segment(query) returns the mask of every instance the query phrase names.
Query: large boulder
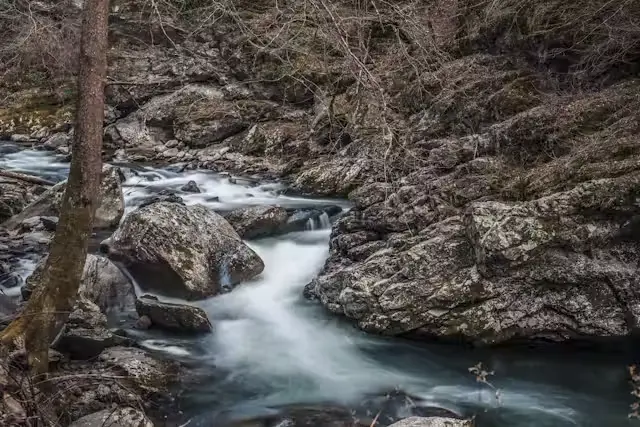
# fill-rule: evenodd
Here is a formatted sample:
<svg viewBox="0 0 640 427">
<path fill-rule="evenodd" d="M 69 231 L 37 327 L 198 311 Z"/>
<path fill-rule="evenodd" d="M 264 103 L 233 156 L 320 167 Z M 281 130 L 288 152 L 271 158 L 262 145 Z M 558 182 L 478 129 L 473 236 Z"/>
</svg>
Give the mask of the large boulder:
<svg viewBox="0 0 640 427">
<path fill-rule="evenodd" d="M 205 312 L 201 308 L 189 305 L 161 302 L 156 298 L 145 295 L 136 301 L 136 309 L 139 315 L 148 317 L 151 322 L 151 326 L 178 332 L 187 333 L 204 333 L 212 331 L 212 326 Z"/>
<path fill-rule="evenodd" d="M 473 422 L 468 420 L 463 420 L 451 418 L 433 417 L 408 417 L 389 426 L 390 427 L 473 427 Z"/>
<path fill-rule="evenodd" d="M 283 230 L 284 226 L 287 222 L 288 214 L 285 208 L 277 206 L 252 206 L 254 207 L 243 208 L 235 210 L 226 215 L 225 218 L 229 222 L 242 238 L 247 239 L 252 239 L 274 235 Z"/>
<path fill-rule="evenodd" d="M 640 173 L 615 178 L 587 181 L 568 190 L 524 202 L 481 201 L 470 203 L 464 213 L 438 220 L 437 213 L 427 207 L 399 205 L 400 214 L 392 215 L 393 209 L 383 202 L 360 211 L 356 209 L 337 221 L 331 240 L 331 256 L 322 273 L 306 288 L 306 295 L 316 297 L 330 310 L 353 319 L 365 330 L 386 334 L 462 338 L 477 344 L 493 344 L 523 340 L 559 341 L 599 337 L 622 337 L 630 335 L 640 324 L 640 277 L 635 273 L 640 251 L 638 226 L 637 189 L 640 185 Z M 429 217 L 432 223 L 419 232 L 406 229 L 406 224 L 424 221 L 428 224 Z M 407 197 L 407 204 L 416 199 Z"/>
<path fill-rule="evenodd" d="M 135 291 L 130 280 L 114 263 L 105 257 L 89 254 L 88 253 L 84 268 L 78 293 L 79 296 L 93 302 L 103 312 L 132 310 L 135 302 Z M 39 284 L 46 260 L 46 256 L 37 266 L 22 289 L 22 295 L 25 300 L 29 298 Z"/>
<path fill-rule="evenodd" d="M 148 419 L 144 413 L 137 409 L 130 407 L 118 407 L 114 409 L 107 409 L 94 413 L 85 416 L 72 423 L 69 427 L 153 427 L 153 423 Z"/>
<path fill-rule="evenodd" d="M 114 234 L 100 246 L 112 258 L 124 262 L 142 287 L 171 296 L 192 300 L 204 298 L 215 295 L 224 287 L 229 287 L 260 274 L 265 266 L 256 253 L 243 243 L 240 237 L 224 218 L 201 205 L 187 206 L 177 203 L 159 202 L 141 208 L 128 215 Z"/>
<path fill-rule="evenodd" d="M 104 165 L 102 173 L 102 178 L 98 204 L 94 219 L 94 229 L 99 229 L 112 228 L 118 225 L 124 213 L 124 198 L 121 185 L 122 178 L 119 168 L 109 165 Z M 13 216 L 2 224 L 6 229 L 13 229 L 20 225 L 24 220 L 37 216 L 52 217 L 58 217 L 60 206 L 66 183 L 66 181 L 57 184 L 42 194 L 19 213 Z"/>
</svg>

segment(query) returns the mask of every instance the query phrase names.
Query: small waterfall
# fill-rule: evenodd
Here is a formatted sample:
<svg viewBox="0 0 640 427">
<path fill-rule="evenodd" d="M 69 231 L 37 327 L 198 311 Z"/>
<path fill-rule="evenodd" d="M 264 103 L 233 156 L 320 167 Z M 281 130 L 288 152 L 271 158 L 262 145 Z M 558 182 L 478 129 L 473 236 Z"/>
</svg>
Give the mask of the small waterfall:
<svg viewBox="0 0 640 427">
<path fill-rule="evenodd" d="M 305 225 L 305 230 L 310 231 L 316 230 L 316 218 L 312 217 L 310 217 Z"/>
<path fill-rule="evenodd" d="M 319 215 L 310 217 L 307 221 L 305 228 L 307 231 L 322 230 L 330 229 L 331 225 L 330 218 L 326 212 L 323 212 Z"/>
<path fill-rule="evenodd" d="M 331 224 L 330 219 L 327 213 L 323 212 L 318 218 L 319 226 L 320 229 L 329 229 L 331 228 Z"/>
</svg>

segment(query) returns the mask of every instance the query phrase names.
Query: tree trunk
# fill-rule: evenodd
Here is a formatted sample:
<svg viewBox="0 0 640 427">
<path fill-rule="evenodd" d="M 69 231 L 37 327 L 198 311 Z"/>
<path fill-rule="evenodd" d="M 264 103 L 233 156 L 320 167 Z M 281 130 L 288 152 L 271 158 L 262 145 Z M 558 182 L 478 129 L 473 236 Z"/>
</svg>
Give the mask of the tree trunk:
<svg viewBox="0 0 640 427">
<path fill-rule="evenodd" d="M 68 317 L 70 311 L 75 303 L 87 252 L 101 179 L 101 157 L 104 113 L 104 85 L 106 78 L 107 29 L 109 8 L 109 0 L 85 0 L 84 5 L 79 66 L 75 132 L 73 144 L 70 173 L 63 197 L 58 225 L 43 272 L 42 279 L 35 293 L 29 300 L 21 316 L 9 325 L 0 338 L 1 343 L 8 346 L 24 346 L 33 372 L 37 374 L 45 373 L 48 369 L 48 350 L 51 343 Z"/>
</svg>

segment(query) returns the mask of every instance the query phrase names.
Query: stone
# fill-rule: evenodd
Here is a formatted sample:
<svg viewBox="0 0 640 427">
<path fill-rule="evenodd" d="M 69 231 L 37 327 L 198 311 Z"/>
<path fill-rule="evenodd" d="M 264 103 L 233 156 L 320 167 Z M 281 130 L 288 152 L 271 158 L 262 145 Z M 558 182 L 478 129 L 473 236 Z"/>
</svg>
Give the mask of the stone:
<svg viewBox="0 0 640 427">
<path fill-rule="evenodd" d="M 142 318 L 146 317 L 151 321 L 151 325 L 163 329 L 185 333 L 204 333 L 212 331 L 212 326 L 205 312 L 201 308 L 189 305 L 161 302 L 156 299 L 152 299 L 146 295 L 139 298 L 136 302 L 136 311 Z"/>
<path fill-rule="evenodd" d="M 41 126 L 33 132 L 31 133 L 30 137 L 35 140 L 42 140 L 48 137 L 50 133 L 50 129 L 49 128 L 45 126 Z"/>
<path fill-rule="evenodd" d="M 102 312 L 107 313 L 114 311 L 120 312 L 133 310 L 135 301 L 135 293 L 133 285 L 127 276 L 110 260 L 102 256 L 88 254 L 85 264 L 78 293 L 79 297 L 87 299 L 97 305 Z M 27 301 L 39 284 L 46 260 L 46 256 L 40 261 L 22 289 L 22 296 Z"/>
<path fill-rule="evenodd" d="M 33 140 L 30 135 L 22 134 L 13 134 L 10 136 L 10 140 L 14 142 L 24 143 L 28 142 L 32 142 Z"/>
<path fill-rule="evenodd" d="M 260 274 L 264 268 L 263 262 L 254 251 L 244 244 L 230 224 L 221 216 L 201 205 L 187 206 L 178 203 L 158 202 L 138 209 L 129 214 L 113 235 L 102 243 L 101 248 L 110 258 L 123 262 L 142 288 L 174 297 L 190 300 L 200 299 L 215 295 L 224 287 L 230 287 Z"/>
<path fill-rule="evenodd" d="M 136 321 L 135 325 L 134 325 L 136 329 L 145 330 L 149 329 L 152 325 L 152 321 L 151 320 L 148 316 L 144 315 L 139 317 Z"/>
<path fill-rule="evenodd" d="M 36 189 L 41 187 L 33 185 L 20 181 L 8 179 L 0 178 L 0 222 L 4 222 L 13 216 L 19 213 L 27 206 L 37 198 Z"/>
<path fill-rule="evenodd" d="M 286 209 L 278 206 L 255 206 L 247 208 L 237 209 L 224 216 L 243 239 L 252 239 L 270 236 L 282 232 L 287 222 L 288 215 Z"/>
<path fill-rule="evenodd" d="M 118 407 L 114 409 L 107 409 L 87 415 L 70 424 L 69 427 L 153 427 L 154 424 L 148 419 L 144 413 L 137 409 L 130 407 Z"/>
<path fill-rule="evenodd" d="M 433 417 L 410 417 L 390 425 L 389 427 L 473 427 L 473 422 L 469 420 L 463 420 L 451 418 Z"/>
<path fill-rule="evenodd" d="M 68 147 L 71 143 L 72 139 L 70 135 L 66 133 L 59 132 L 54 134 L 47 138 L 43 145 L 46 149 L 55 151 L 63 147 Z"/>
<path fill-rule="evenodd" d="M 188 183 L 181 187 L 181 191 L 183 191 L 189 193 L 200 193 L 201 191 L 196 182 L 192 180 L 188 182 Z"/>
<path fill-rule="evenodd" d="M 115 370 L 116 374 L 126 375 L 128 380 L 137 388 L 146 393 L 166 393 L 170 385 L 175 382 L 179 375 L 179 365 L 175 362 L 168 360 L 154 358 L 142 349 L 127 347 L 112 347 L 102 351 L 97 360 L 108 368 Z"/>
<path fill-rule="evenodd" d="M 58 222 L 58 217 L 52 216 L 42 216 L 41 218 L 40 216 L 40 221 L 46 231 L 54 232 L 56 230 Z"/>
<path fill-rule="evenodd" d="M 127 342 L 125 338 L 117 336 L 107 328 L 107 320 L 105 315 L 101 313 L 99 307 L 87 300 L 80 299 L 77 303 L 75 308 L 70 315 L 62 331 L 51 347 L 67 355 L 72 359 L 86 360 L 96 357 L 106 348 L 123 344 Z"/>
</svg>

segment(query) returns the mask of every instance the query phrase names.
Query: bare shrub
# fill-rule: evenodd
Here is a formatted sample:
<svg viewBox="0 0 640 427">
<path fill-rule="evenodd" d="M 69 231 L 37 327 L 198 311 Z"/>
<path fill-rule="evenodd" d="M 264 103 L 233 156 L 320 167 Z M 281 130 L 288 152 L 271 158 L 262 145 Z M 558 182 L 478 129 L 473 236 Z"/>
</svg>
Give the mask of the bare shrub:
<svg viewBox="0 0 640 427">
<path fill-rule="evenodd" d="M 79 27 L 79 16 L 77 8 L 66 2 L 38 2 L 14 0 L 0 0 L 0 39 L 4 42 L 0 43 L 0 84 L 15 88 L 21 88 L 25 86 L 54 86 L 62 80 L 67 79 L 75 74 L 78 53 Z"/>
</svg>

